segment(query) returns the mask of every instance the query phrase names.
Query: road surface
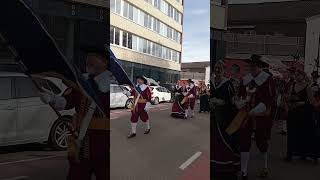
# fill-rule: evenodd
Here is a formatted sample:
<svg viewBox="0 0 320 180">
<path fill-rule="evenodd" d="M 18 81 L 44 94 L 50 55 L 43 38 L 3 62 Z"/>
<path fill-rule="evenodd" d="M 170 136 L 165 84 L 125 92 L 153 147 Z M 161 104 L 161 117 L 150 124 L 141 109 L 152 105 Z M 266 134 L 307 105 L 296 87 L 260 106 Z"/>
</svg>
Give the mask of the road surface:
<svg viewBox="0 0 320 180">
<path fill-rule="evenodd" d="M 151 124 L 151 134 L 143 135 L 144 128 L 142 123 L 138 124 L 137 135 L 134 139 L 127 139 L 126 137 L 130 129 L 129 117 L 130 119 L 130 111 L 124 112 L 113 111 L 111 114 L 111 178 L 113 180 L 204 180 L 209 179 L 209 139 L 210 131 L 209 114 L 201 114 L 197 113 L 193 119 L 178 119 L 170 117 L 171 109 L 171 103 L 156 105 L 151 110 L 150 114 Z"/>
</svg>

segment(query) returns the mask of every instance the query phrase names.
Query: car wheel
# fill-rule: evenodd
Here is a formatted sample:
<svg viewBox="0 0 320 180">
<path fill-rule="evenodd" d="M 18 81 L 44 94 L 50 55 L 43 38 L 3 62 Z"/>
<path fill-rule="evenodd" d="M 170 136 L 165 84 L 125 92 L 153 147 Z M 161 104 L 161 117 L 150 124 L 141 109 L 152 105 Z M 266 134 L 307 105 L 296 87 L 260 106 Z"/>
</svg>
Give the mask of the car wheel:
<svg viewBox="0 0 320 180">
<path fill-rule="evenodd" d="M 53 125 L 50 132 L 49 141 L 50 146 L 51 146 L 56 150 L 65 150 L 67 147 L 67 141 L 68 125 L 71 121 L 71 118 L 67 117 L 62 117 L 57 120 L 56 121 Z"/>
<path fill-rule="evenodd" d="M 131 98 L 127 100 L 125 106 L 126 109 L 129 109 L 132 104 L 133 98 L 132 100 Z"/>
<path fill-rule="evenodd" d="M 154 105 L 158 105 L 159 103 L 159 98 L 157 96 L 154 100 Z"/>
</svg>

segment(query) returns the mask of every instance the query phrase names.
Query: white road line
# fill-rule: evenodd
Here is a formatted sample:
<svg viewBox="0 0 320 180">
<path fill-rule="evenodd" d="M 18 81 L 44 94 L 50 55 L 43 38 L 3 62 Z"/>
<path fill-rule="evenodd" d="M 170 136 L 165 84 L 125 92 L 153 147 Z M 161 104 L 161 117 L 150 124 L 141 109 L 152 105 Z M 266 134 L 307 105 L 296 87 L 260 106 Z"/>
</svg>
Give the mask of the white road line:
<svg viewBox="0 0 320 180">
<path fill-rule="evenodd" d="M 182 169 L 180 170 L 184 170 L 186 168 L 202 154 L 202 152 L 197 152 L 192 156 L 178 168 Z"/>
<path fill-rule="evenodd" d="M 0 179 L 3 180 L 16 180 L 27 179 L 30 177 L 26 176 L 20 176 L 18 177 L 9 178 L 5 179 Z"/>
<path fill-rule="evenodd" d="M 19 163 L 23 163 L 35 161 L 42 160 L 50 159 L 58 157 L 63 157 L 66 155 L 54 155 L 56 156 L 51 156 L 40 158 L 34 158 L 22 160 L 17 161 L 13 161 L 0 163 L 0 166 L 5 165 L 15 164 Z"/>
</svg>

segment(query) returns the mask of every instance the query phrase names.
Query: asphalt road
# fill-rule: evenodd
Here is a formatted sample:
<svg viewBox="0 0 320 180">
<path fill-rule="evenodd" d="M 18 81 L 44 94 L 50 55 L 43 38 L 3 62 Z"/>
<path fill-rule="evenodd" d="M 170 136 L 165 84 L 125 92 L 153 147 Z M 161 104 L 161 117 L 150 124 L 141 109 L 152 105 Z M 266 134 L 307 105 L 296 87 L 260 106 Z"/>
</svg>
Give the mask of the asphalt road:
<svg viewBox="0 0 320 180">
<path fill-rule="evenodd" d="M 111 180 L 204 180 L 209 179 L 209 114 L 196 114 L 195 118 L 186 120 L 170 118 L 171 104 L 162 104 L 152 107 L 150 114 L 152 123 L 152 132 L 148 135 L 143 135 L 143 128 L 139 125 L 137 138 L 128 140 L 126 137 L 130 127 L 129 125 L 130 111 L 121 109 L 111 110 Z M 43 144 L 32 144 L 28 145 L 14 146 L 0 148 L 0 180 L 65 180 L 68 168 L 68 163 L 66 159 L 66 152 L 57 151 L 53 151 Z"/>
<path fill-rule="evenodd" d="M 200 114 L 196 113 L 194 119 L 178 119 L 170 117 L 171 109 L 171 103 L 154 106 L 150 113 L 151 125 L 151 134 L 143 135 L 144 128 L 142 123 L 138 124 L 137 135 L 134 139 L 127 139 L 126 137 L 130 130 L 130 111 L 124 112 L 113 111 L 111 114 L 112 119 L 111 124 L 111 179 L 114 180 L 205 180 L 209 179 L 209 139 L 210 131 L 209 114 Z"/>
<path fill-rule="evenodd" d="M 265 180 L 282 180 L 286 179 L 295 180 L 320 180 L 320 162 L 317 166 L 310 160 L 306 160 L 294 159 L 294 161 L 290 163 L 283 161 L 286 153 L 286 136 L 278 135 L 274 127 L 270 149 L 269 158 L 269 165 L 271 172 L 270 177 Z M 250 180 L 259 179 L 255 177 L 257 168 L 261 167 L 261 163 L 259 154 L 253 141 L 252 155 L 250 159 L 249 166 L 249 174 Z"/>
</svg>

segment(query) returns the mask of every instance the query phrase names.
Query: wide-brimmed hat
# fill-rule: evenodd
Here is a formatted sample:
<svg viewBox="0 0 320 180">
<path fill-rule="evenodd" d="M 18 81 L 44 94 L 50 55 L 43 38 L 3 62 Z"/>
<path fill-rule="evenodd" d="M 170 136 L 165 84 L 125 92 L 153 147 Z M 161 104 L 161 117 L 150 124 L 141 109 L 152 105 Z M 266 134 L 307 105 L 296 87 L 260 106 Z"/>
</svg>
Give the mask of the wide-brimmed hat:
<svg viewBox="0 0 320 180">
<path fill-rule="evenodd" d="M 188 79 L 189 84 L 190 83 L 194 83 L 195 82 L 191 79 Z"/>
<path fill-rule="evenodd" d="M 137 76 L 136 79 L 140 79 L 144 81 L 144 84 L 147 84 L 148 83 L 147 79 L 143 76 Z"/>
<path fill-rule="evenodd" d="M 268 68 L 269 66 L 269 64 L 263 61 L 262 60 L 262 56 L 254 54 L 253 54 L 247 62 L 252 65 L 255 65 L 261 68 Z"/>
</svg>

